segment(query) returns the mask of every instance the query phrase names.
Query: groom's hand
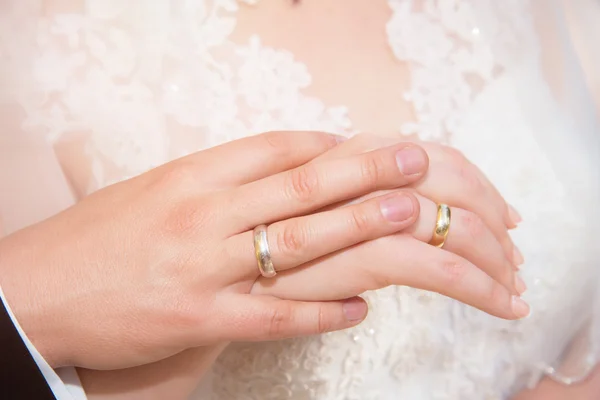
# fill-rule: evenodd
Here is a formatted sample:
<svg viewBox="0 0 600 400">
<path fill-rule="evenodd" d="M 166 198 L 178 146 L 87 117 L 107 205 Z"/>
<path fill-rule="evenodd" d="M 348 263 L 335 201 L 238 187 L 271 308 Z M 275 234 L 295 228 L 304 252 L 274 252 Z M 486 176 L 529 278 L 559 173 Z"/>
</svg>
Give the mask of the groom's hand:
<svg viewBox="0 0 600 400">
<path fill-rule="evenodd" d="M 103 189 L 54 217 L 9 236 L 0 242 L 0 283 L 17 318 L 30 339 L 53 366 L 73 365 L 98 369 L 124 368 L 160 360 L 188 348 L 234 340 L 269 340 L 341 329 L 358 324 L 366 316 L 367 306 L 359 297 L 340 301 L 310 302 L 283 300 L 272 296 L 248 294 L 259 274 L 251 243 L 241 243 L 252 238 L 251 230 L 259 224 L 269 224 L 268 241 L 276 270 L 290 269 L 364 241 L 399 232 L 412 224 L 419 215 L 419 204 L 413 193 L 395 189 L 419 181 L 427 172 L 428 160 L 425 151 L 415 144 L 396 144 L 367 153 L 327 160 L 309 162 L 338 144 L 336 137 L 318 132 L 277 132 L 240 140 L 177 160 L 135 178 Z M 329 206 L 385 188 L 394 191 L 353 206 L 318 212 Z"/>
</svg>

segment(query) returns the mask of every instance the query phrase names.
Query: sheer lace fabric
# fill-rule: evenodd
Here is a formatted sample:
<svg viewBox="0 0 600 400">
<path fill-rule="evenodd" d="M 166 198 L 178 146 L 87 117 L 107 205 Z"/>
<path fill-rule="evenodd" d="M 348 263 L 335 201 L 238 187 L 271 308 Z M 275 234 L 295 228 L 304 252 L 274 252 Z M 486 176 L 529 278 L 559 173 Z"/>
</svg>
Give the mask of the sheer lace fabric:
<svg viewBox="0 0 600 400">
<path fill-rule="evenodd" d="M 595 362 L 593 304 L 598 283 L 597 251 L 591 241 L 596 224 L 598 139 L 593 110 L 566 32 L 560 30 L 560 41 L 548 40 L 547 27 L 562 28 L 559 2 L 388 0 L 390 16 L 385 27 L 389 50 L 399 66 L 410 70 L 408 87 L 397 87 L 397 97 L 411 107 L 413 120 L 398 119 L 397 133 L 455 145 L 484 170 L 523 215 L 525 221 L 514 236 L 528 261 L 522 274 L 530 288 L 526 296 L 534 311 L 527 320 L 516 322 L 501 321 L 442 296 L 404 287 L 393 287 L 367 294 L 372 309 L 366 322 L 355 329 L 316 337 L 261 344 L 236 344 L 226 351 L 198 390 L 198 399 L 263 399 L 503 399 L 520 388 L 533 383 L 545 372 L 567 380 L 584 376 Z M 236 42 L 232 38 L 242 7 L 267 0 L 238 2 L 234 0 L 137 1 L 95 0 L 73 2 L 14 1 L 0 3 L 0 67 L 4 78 L 0 99 L 7 108 L 17 102 L 23 111 L 3 118 L 17 119 L 24 132 L 44 138 L 66 154 L 81 153 L 77 160 L 61 159 L 65 172 L 84 194 L 190 152 L 263 131 L 275 129 L 314 129 L 354 135 L 352 111 L 343 104 L 328 104 L 312 93 L 313 72 L 288 49 L 268 47 L 258 34 Z M 580 350 L 576 357 L 568 348 Z"/>
</svg>

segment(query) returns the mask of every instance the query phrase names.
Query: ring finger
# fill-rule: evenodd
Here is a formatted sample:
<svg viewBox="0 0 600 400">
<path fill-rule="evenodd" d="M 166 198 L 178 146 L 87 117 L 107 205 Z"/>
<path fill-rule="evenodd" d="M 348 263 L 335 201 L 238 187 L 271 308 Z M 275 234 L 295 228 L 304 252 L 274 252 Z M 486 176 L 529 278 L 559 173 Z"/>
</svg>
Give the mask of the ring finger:
<svg viewBox="0 0 600 400">
<path fill-rule="evenodd" d="M 492 195 L 481 182 L 474 169 L 467 167 L 460 169 L 449 167 L 445 164 L 436 162 L 430 165 L 430 171 L 426 179 L 413 185 L 418 193 L 437 202 L 444 202 L 451 206 L 467 210 L 479 216 L 496 238 L 501 245 L 507 258 L 513 263 L 513 267 L 517 267 L 518 263 L 515 254 L 515 246 L 509 235 L 508 230 L 503 218 L 503 214 L 496 205 L 501 202 L 501 208 L 506 209 L 506 204 L 501 197 Z"/>
<path fill-rule="evenodd" d="M 444 249 L 460 255 L 476 265 L 511 291 L 522 293 L 526 288 L 524 283 L 516 274 L 512 258 L 508 257 L 501 243 L 482 217 L 470 210 L 455 207 L 451 207 L 452 221 L 446 241 L 444 245 Z M 420 211 L 418 220 L 404 231 L 422 242 L 429 243 L 433 236 L 433 231 L 436 223 L 437 209 L 437 203 L 421 195 L 417 194 L 420 205 Z M 374 196 L 381 196 L 383 192 L 376 192 L 357 200 L 351 204 L 359 203 Z"/>
<path fill-rule="evenodd" d="M 516 268 L 523 262 L 522 257 L 509 236 L 507 228 L 514 228 L 515 224 L 509 216 L 509 207 L 498 191 L 478 168 L 467 160 L 461 153 L 451 148 L 427 142 L 417 142 L 429 155 L 431 160 L 428 175 L 423 179 L 413 184 L 419 193 L 438 202 L 442 202 L 471 211 L 480 216 L 497 238 L 508 257 Z M 340 157 L 363 152 L 377 147 L 394 143 L 394 139 L 360 135 L 323 154 L 318 158 L 323 159 Z"/>
<path fill-rule="evenodd" d="M 313 212 L 330 204 L 357 197 L 381 189 L 395 189 L 417 181 L 426 173 L 428 162 L 427 155 L 420 147 L 410 144 L 400 144 L 366 153 L 338 159 L 323 160 L 319 162 L 309 163 L 297 168 L 267 177 L 222 193 L 217 199 L 232 222 L 232 226 L 223 226 L 228 232 L 237 233 L 252 229 L 258 225 L 265 224 Z"/>
<path fill-rule="evenodd" d="M 521 294 L 526 290 L 525 285 L 516 273 L 511 260 L 507 258 L 501 244 L 482 218 L 472 212 L 459 208 L 451 207 L 451 225 L 443 249 L 461 256 L 478 267 L 515 294 Z M 433 236 L 433 228 L 436 224 L 437 204 L 431 200 L 417 195 L 421 210 L 420 215 L 416 223 L 407 228 L 404 232 L 425 243 L 430 242 Z"/>
<path fill-rule="evenodd" d="M 449 231 L 443 247 L 446 250 L 454 253 L 466 259 L 478 267 L 500 283 L 513 293 L 522 293 L 527 289 L 513 267 L 512 259 L 507 257 L 502 245 L 482 217 L 471 211 L 456 207 L 450 207 L 452 217 Z M 417 194 L 420 209 L 419 216 L 416 222 L 402 231 L 425 243 L 429 243 L 432 239 L 437 215 L 437 203 L 421 195 Z"/>
<path fill-rule="evenodd" d="M 254 285 L 250 293 L 262 295 L 269 295 L 286 299 L 309 301 L 337 300 L 392 285 L 402 285 L 437 292 L 473 306 L 495 316 L 508 319 L 524 318 L 528 313 L 530 308 L 521 299 L 464 258 L 450 252 L 423 243 L 405 234 L 397 234 L 369 241 L 342 252 L 336 253 L 305 265 L 282 273 L 277 279 L 271 280 L 261 278 Z"/>
<path fill-rule="evenodd" d="M 328 254 L 361 242 L 397 232 L 406 228 L 415 222 L 419 214 L 419 202 L 411 192 L 396 191 L 364 202 L 306 216 L 298 217 L 274 223 L 268 227 L 267 238 L 271 260 L 277 271 L 292 268 Z M 253 240 L 253 232 L 246 232 L 229 238 L 226 245 L 229 249 L 229 253 L 234 255 L 234 264 L 244 266 L 245 274 L 255 277 L 258 273 L 257 261 L 254 255 Z M 239 274 L 235 277 L 239 279 Z"/>
</svg>

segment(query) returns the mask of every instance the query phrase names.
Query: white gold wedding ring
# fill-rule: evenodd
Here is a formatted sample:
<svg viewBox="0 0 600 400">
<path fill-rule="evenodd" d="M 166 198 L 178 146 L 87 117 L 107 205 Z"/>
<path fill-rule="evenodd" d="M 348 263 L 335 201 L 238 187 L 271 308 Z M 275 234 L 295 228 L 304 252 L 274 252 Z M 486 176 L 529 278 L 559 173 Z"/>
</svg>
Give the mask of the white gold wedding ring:
<svg viewBox="0 0 600 400">
<path fill-rule="evenodd" d="M 253 232 L 255 254 L 259 270 L 262 276 L 268 278 L 274 277 L 276 275 L 276 271 L 273 265 L 269 248 L 267 236 L 267 225 L 258 225 Z"/>
</svg>

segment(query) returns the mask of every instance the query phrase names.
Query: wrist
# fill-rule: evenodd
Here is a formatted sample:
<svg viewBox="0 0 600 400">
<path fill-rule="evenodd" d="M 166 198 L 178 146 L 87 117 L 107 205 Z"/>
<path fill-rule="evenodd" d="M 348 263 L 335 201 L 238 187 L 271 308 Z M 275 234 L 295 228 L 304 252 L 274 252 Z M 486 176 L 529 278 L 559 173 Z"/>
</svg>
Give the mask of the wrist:
<svg viewBox="0 0 600 400">
<path fill-rule="evenodd" d="M 51 291 L 47 289 L 49 282 L 45 282 L 33 260 L 33 251 L 29 251 L 19 244 L 17 234 L 0 240 L 0 287 L 3 293 L 6 307 L 10 309 L 14 317 L 15 321 L 25 334 L 27 338 L 46 361 L 53 368 L 66 365 L 66 358 L 60 350 L 60 341 L 56 340 L 58 328 L 54 325 L 60 320 L 53 317 L 45 305 L 51 302 Z"/>
</svg>

